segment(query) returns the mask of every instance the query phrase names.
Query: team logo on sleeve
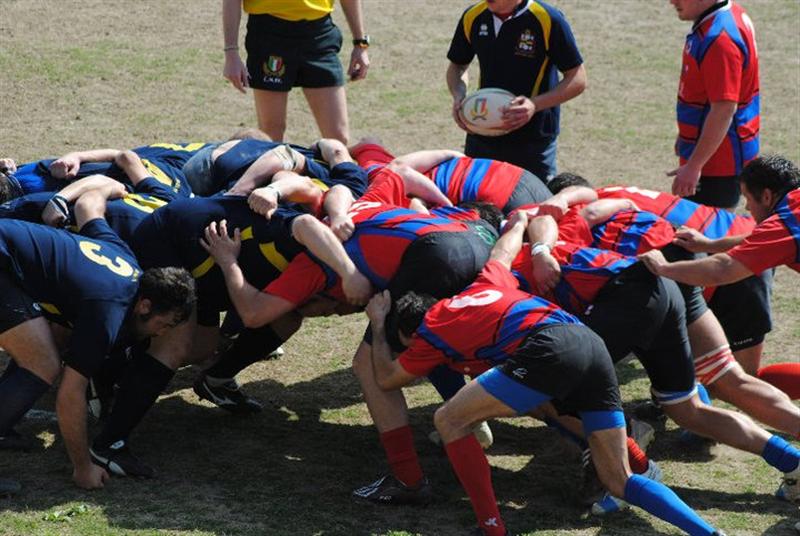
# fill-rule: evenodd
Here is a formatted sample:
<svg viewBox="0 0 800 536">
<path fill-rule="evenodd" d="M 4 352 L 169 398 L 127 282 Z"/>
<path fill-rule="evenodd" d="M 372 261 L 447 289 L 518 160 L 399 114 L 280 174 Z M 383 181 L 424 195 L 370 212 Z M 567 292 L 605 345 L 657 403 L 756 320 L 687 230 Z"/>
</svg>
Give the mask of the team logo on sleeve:
<svg viewBox="0 0 800 536">
<path fill-rule="evenodd" d="M 516 47 L 515 55 L 527 57 L 532 57 L 535 53 L 535 41 L 533 33 L 529 29 L 525 29 L 520 36 Z"/>
<path fill-rule="evenodd" d="M 281 83 L 286 69 L 282 56 L 270 56 L 262 65 L 262 68 L 265 74 L 264 78 L 264 82 L 273 83 Z"/>
</svg>

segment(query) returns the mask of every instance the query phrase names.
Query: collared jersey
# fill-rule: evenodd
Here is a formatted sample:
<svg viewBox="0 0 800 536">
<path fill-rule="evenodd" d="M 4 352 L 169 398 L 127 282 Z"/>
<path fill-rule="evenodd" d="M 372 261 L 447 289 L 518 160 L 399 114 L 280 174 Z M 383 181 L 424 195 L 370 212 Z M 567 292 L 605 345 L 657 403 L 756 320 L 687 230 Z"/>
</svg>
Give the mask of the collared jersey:
<svg viewBox="0 0 800 536">
<path fill-rule="evenodd" d="M 85 223 L 79 235 L 41 225 L 17 220 L 0 220 L 0 269 L 14 277 L 20 286 L 32 299 L 37 301 L 50 319 L 72 327 L 69 353 L 81 362 L 78 366 L 67 357 L 67 363 L 88 378 L 122 336 L 124 322 L 138 289 L 138 281 L 141 271 L 131 250 L 120 240 L 103 219 L 98 218 Z"/>
<path fill-rule="evenodd" d="M 524 0 L 525 6 L 503 22 L 489 11 L 487 2 L 483 1 L 473 5 L 462 14 L 453 36 L 447 56 L 451 62 L 461 65 L 469 64 L 477 54 L 480 65 L 480 88 L 496 87 L 508 90 L 515 95 L 533 97 L 551 90 L 558 82 L 558 71 L 565 72 L 581 65 L 583 61 L 570 27 L 562 13 L 548 4 L 533 0 Z M 521 128 L 505 136 L 510 137 L 548 138 L 557 136 L 559 129 L 559 106 L 535 112 L 531 121 Z"/>
<path fill-rule="evenodd" d="M 191 189 L 182 170 L 183 165 L 198 151 L 206 147 L 208 143 L 157 143 L 150 145 L 139 147 L 132 150 L 141 158 L 143 164 L 152 177 L 181 196 L 188 197 L 192 195 Z M 45 159 L 20 165 L 14 175 L 24 193 L 47 191 L 56 191 L 64 186 L 64 181 L 52 177 L 48 168 L 55 159 Z M 124 172 L 113 162 L 82 163 L 75 180 L 95 174 L 102 174 L 121 181 L 130 184 Z"/>
<path fill-rule="evenodd" d="M 697 23 L 687 36 L 682 58 L 682 66 L 677 104 L 678 136 L 677 148 L 681 164 L 685 163 L 693 152 L 712 102 L 733 101 L 737 106 L 732 122 L 721 144 L 702 169 L 703 176 L 737 176 L 745 164 L 758 155 L 759 145 L 760 114 L 758 57 L 752 22 L 741 6 L 729 0 Z"/>
<path fill-rule="evenodd" d="M 385 169 L 381 178 L 370 185 L 366 194 L 352 205 L 349 214 L 355 226 L 353 235 L 343 244 L 345 250 L 358 269 L 378 290 L 384 290 L 398 269 L 406 249 L 418 238 L 434 232 L 466 232 L 470 230 L 470 224 L 435 215 L 422 214 L 401 206 L 407 199 L 402 179 L 391 170 Z M 317 293 L 337 285 L 338 278 L 332 275 L 329 268 L 307 256 L 299 256 L 279 279 L 268 286 L 265 291 L 297 304 L 301 303 Z M 341 296 L 337 290 L 335 297 Z"/>
<path fill-rule="evenodd" d="M 597 189 L 599 199 L 615 198 L 632 200 L 641 210 L 653 213 L 665 219 L 675 227 L 687 226 L 700 232 L 709 239 L 716 239 L 733 236 L 750 234 L 755 226 L 755 221 L 750 217 L 735 214 L 727 210 L 700 204 L 668 193 L 634 187 L 611 186 Z"/>
<path fill-rule="evenodd" d="M 266 14 L 289 21 L 308 20 L 315 20 L 330 14 L 333 10 L 334 6 L 334 0 L 243 0 L 243 10 L 249 14 Z"/>
<path fill-rule="evenodd" d="M 745 265 L 749 270 L 757 274 L 769 268 L 784 265 L 800 273 L 800 189 L 796 189 L 787 193 L 784 197 L 775 207 L 772 215 L 757 225 L 751 234 L 744 241 L 727 252 L 729 256 Z"/>
<path fill-rule="evenodd" d="M 427 375 L 433 368 L 443 363 L 462 373 L 476 376 L 509 358 L 529 333 L 540 327 L 557 324 L 580 324 L 579 320 L 548 301 L 519 290 L 517 280 L 499 261 L 489 261 L 472 284 L 457 296 L 437 302 L 426 314 L 422 323 L 412 338 L 411 346 L 398 356 L 398 361 L 407 372 L 419 376 Z"/>
<path fill-rule="evenodd" d="M 200 239 L 209 223 L 226 219 L 230 233 L 236 228 L 241 229 L 242 247 L 238 262 L 247 280 L 257 288 L 261 288 L 280 275 L 302 248 L 291 236 L 284 222 L 292 222 L 290 217 L 266 219 L 250 210 L 244 197 L 218 195 L 206 198 L 180 199 L 150 214 L 139 226 L 132 241 L 132 246 L 144 267 L 179 266 L 188 270 L 195 279 L 199 307 L 220 311 L 230 309 L 230 303 L 223 275 L 214 260 L 200 244 Z M 289 212 L 286 208 L 280 207 L 277 212 Z"/>
</svg>

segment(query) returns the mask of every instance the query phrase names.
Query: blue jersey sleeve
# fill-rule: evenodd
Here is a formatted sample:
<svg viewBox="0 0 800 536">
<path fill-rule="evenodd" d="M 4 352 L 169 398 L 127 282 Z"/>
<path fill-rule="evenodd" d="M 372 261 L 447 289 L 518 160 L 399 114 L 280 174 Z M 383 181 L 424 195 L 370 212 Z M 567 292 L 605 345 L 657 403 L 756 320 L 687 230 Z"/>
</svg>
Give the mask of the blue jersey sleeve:
<svg viewBox="0 0 800 536">
<path fill-rule="evenodd" d="M 446 57 L 453 63 L 460 65 L 465 65 L 471 63 L 475 55 L 475 52 L 469 41 L 469 36 L 465 35 L 464 22 L 465 11 L 460 18 L 456 28 Z"/>
<path fill-rule="evenodd" d="M 104 218 L 96 218 L 84 224 L 84 226 L 79 230 L 79 234 L 95 239 L 112 243 L 120 247 L 126 252 L 130 252 L 129 246 L 123 241 L 119 237 L 113 230 Z M 133 258 L 133 252 L 129 253 Z"/>
<path fill-rule="evenodd" d="M 41 223 L 41 214 L 53 194 L 49 192 L 39 192 L 29 194 L 19 197 L 0 205 L 0 218 L 15 219 L 37 223 Z"/>
<path fill-rule="evenodd" d="M 331 186 L 339 184 L 346 186 L 351 192 L 354 199 L 358 199 L 365 193 L 367 186 L 367 174 L 365 170 L 352 162 L 344 162 L 331 169 L 330 176 Z"/>
<path fill-rule="evenodd" d="M 85 377 L 90 378 L 97 370 L 119 337 L 128 311 L 128 304 L 118 302 L 97 300 L 88 300 L 80 305 L 78 316 L 74 321 L 69 346 L 70 350 L 65 360 L 66 365 L 72 368 Z"/>
<path fill-rule="evenodd" d="M 554 65 L 562 72 L 568 71 L 582 64 L 583 60 L 578 48 L 577 44 L 569 24 L 561 12 L 554 8 L 550 8 L 550 12 L 552 24 L 549 47 L 549 55 Z"/>
<path fill-rule="evenodd" d="M 136 185 L 133 189 L 134 193 L 150 195 L 159 199 L 169 202 L 181 197 L 175 190 L 157 180 L 153 177 L 147 177 Z"/>
</svg>

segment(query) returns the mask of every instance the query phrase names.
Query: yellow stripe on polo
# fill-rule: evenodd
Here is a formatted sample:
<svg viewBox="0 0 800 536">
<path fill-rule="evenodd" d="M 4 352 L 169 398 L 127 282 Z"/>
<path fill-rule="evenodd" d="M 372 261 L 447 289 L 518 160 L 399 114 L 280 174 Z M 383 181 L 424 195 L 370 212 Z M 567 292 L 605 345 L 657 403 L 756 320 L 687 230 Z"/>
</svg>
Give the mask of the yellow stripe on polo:
<svg viewBox="0 0 800 536">
<path fill-rule="evenodd" d="M 334 0 L 243 0 L 243 7 L 244 11 L 249 14 L 265 14 L 289 21 L 310 20 L 316 20 L 330 14 L 333 10 L 334 4 Z"/>
</svg>

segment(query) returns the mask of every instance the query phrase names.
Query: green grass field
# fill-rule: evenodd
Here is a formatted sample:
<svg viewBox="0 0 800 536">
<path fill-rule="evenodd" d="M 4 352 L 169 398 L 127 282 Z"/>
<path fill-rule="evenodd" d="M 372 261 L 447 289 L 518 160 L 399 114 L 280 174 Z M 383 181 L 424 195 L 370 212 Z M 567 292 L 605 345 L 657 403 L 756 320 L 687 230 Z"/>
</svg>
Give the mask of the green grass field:
<svg viewBox="0 0 800 536">
<path fill-rule="evenodd" d="M 437 502 L 424 509 L 383 508 L 354 502 L 348 493 L 385 472 L 385 459 L 348 364 L 365 325 L 363 316 L 310 321 L 288 345 L 283 359 L 256 364 L 239 377 L 248 391 L 265 402 L 265 412 L 252 418 L 234 418 L 197 399 L 190 387 L 198 371 L 184 368 L 133 437 L 134 451 L 158 468 L 159 477 L 151 482 L 116 478 L 102 491 L 86 493 L 70 484 L 70 465 L 53 421 L 29 419 L 19 429 L 42 439 L 42 449 L 25 454 L 0 453 L 0 476 L 20 479 L 25 490 L 14 499 L 0 499 L 0 535 L 393 535 L 459 535 L 475 523 L 469 504 L 441 451 L 426 441 L 438 399 L 426 383 L 406 390 L 421 461 L 437 492 Z M 88 147 L 131 147 L 159 141 L 196 141 L 226 138 L 234 129 L 255 124 L 251 95 L 241 96 L 222 79 L 222 44 L 219 2 L 211 0 L 104 2 L 97 0 L 0 0 L 0 85 L 2 124 L 0 154 L 23 162 Z M 604 184 L 615 182 L 666 190 L 670 183 L 663 174 L 677 164 L 671 150 L 675 134 L 674 105 L 682 44 L 689 25 L 678 20 L 668 2 L 553 0 L 570 19 L 588 68 L 589 87 L 585 94 L 562 108 L 559 169 L 575 171 Z M 466 1 L 364 0 L 367 28 L 373 39 L 369 79 L 348 86 L 352 136 L 377 135 L 398 154 L 425 148 L 461 148 L 464 139 L 451 120 L 444 78 L 447 44 Z M 527 419 L 494 421 L 495 444 L 489 452 L 501 512 L 513 533 L 624 536 L 678 533 L 673 528 L 639 511 L 601 520 L 589 517 L 575 502 L 579 459 L 552 432 Z M 672 425 L 658 435 L 650 454 L 664 469 L 665 481 L 707 518 L 732 535 L 792 535 L 799 511 L 772 498 L 780 476 L 757 457 L 718 446 L 705 455 L 682 447 Z M 781 152 L 800 163 L 800 4 L 795 0 L 744 0 L 756 27 L 761 65 L 763 151 Z M 800 359 L 800 277 L 783 267 L 777 271 L 773 300 L 775 328 L 768 338 L 765 356 L 772 362 Z M 288 140 L 307 145 L 318 136 L 300 93 L 291 97 Z M 648 397 L 644 373 L 639 365 L 623 365 L 620 370 L 626 403 Z M 36 407 L 53 410 L 52 393 Z M 340 8 L 335 19 L 344 27 Z"/>
</svg>

